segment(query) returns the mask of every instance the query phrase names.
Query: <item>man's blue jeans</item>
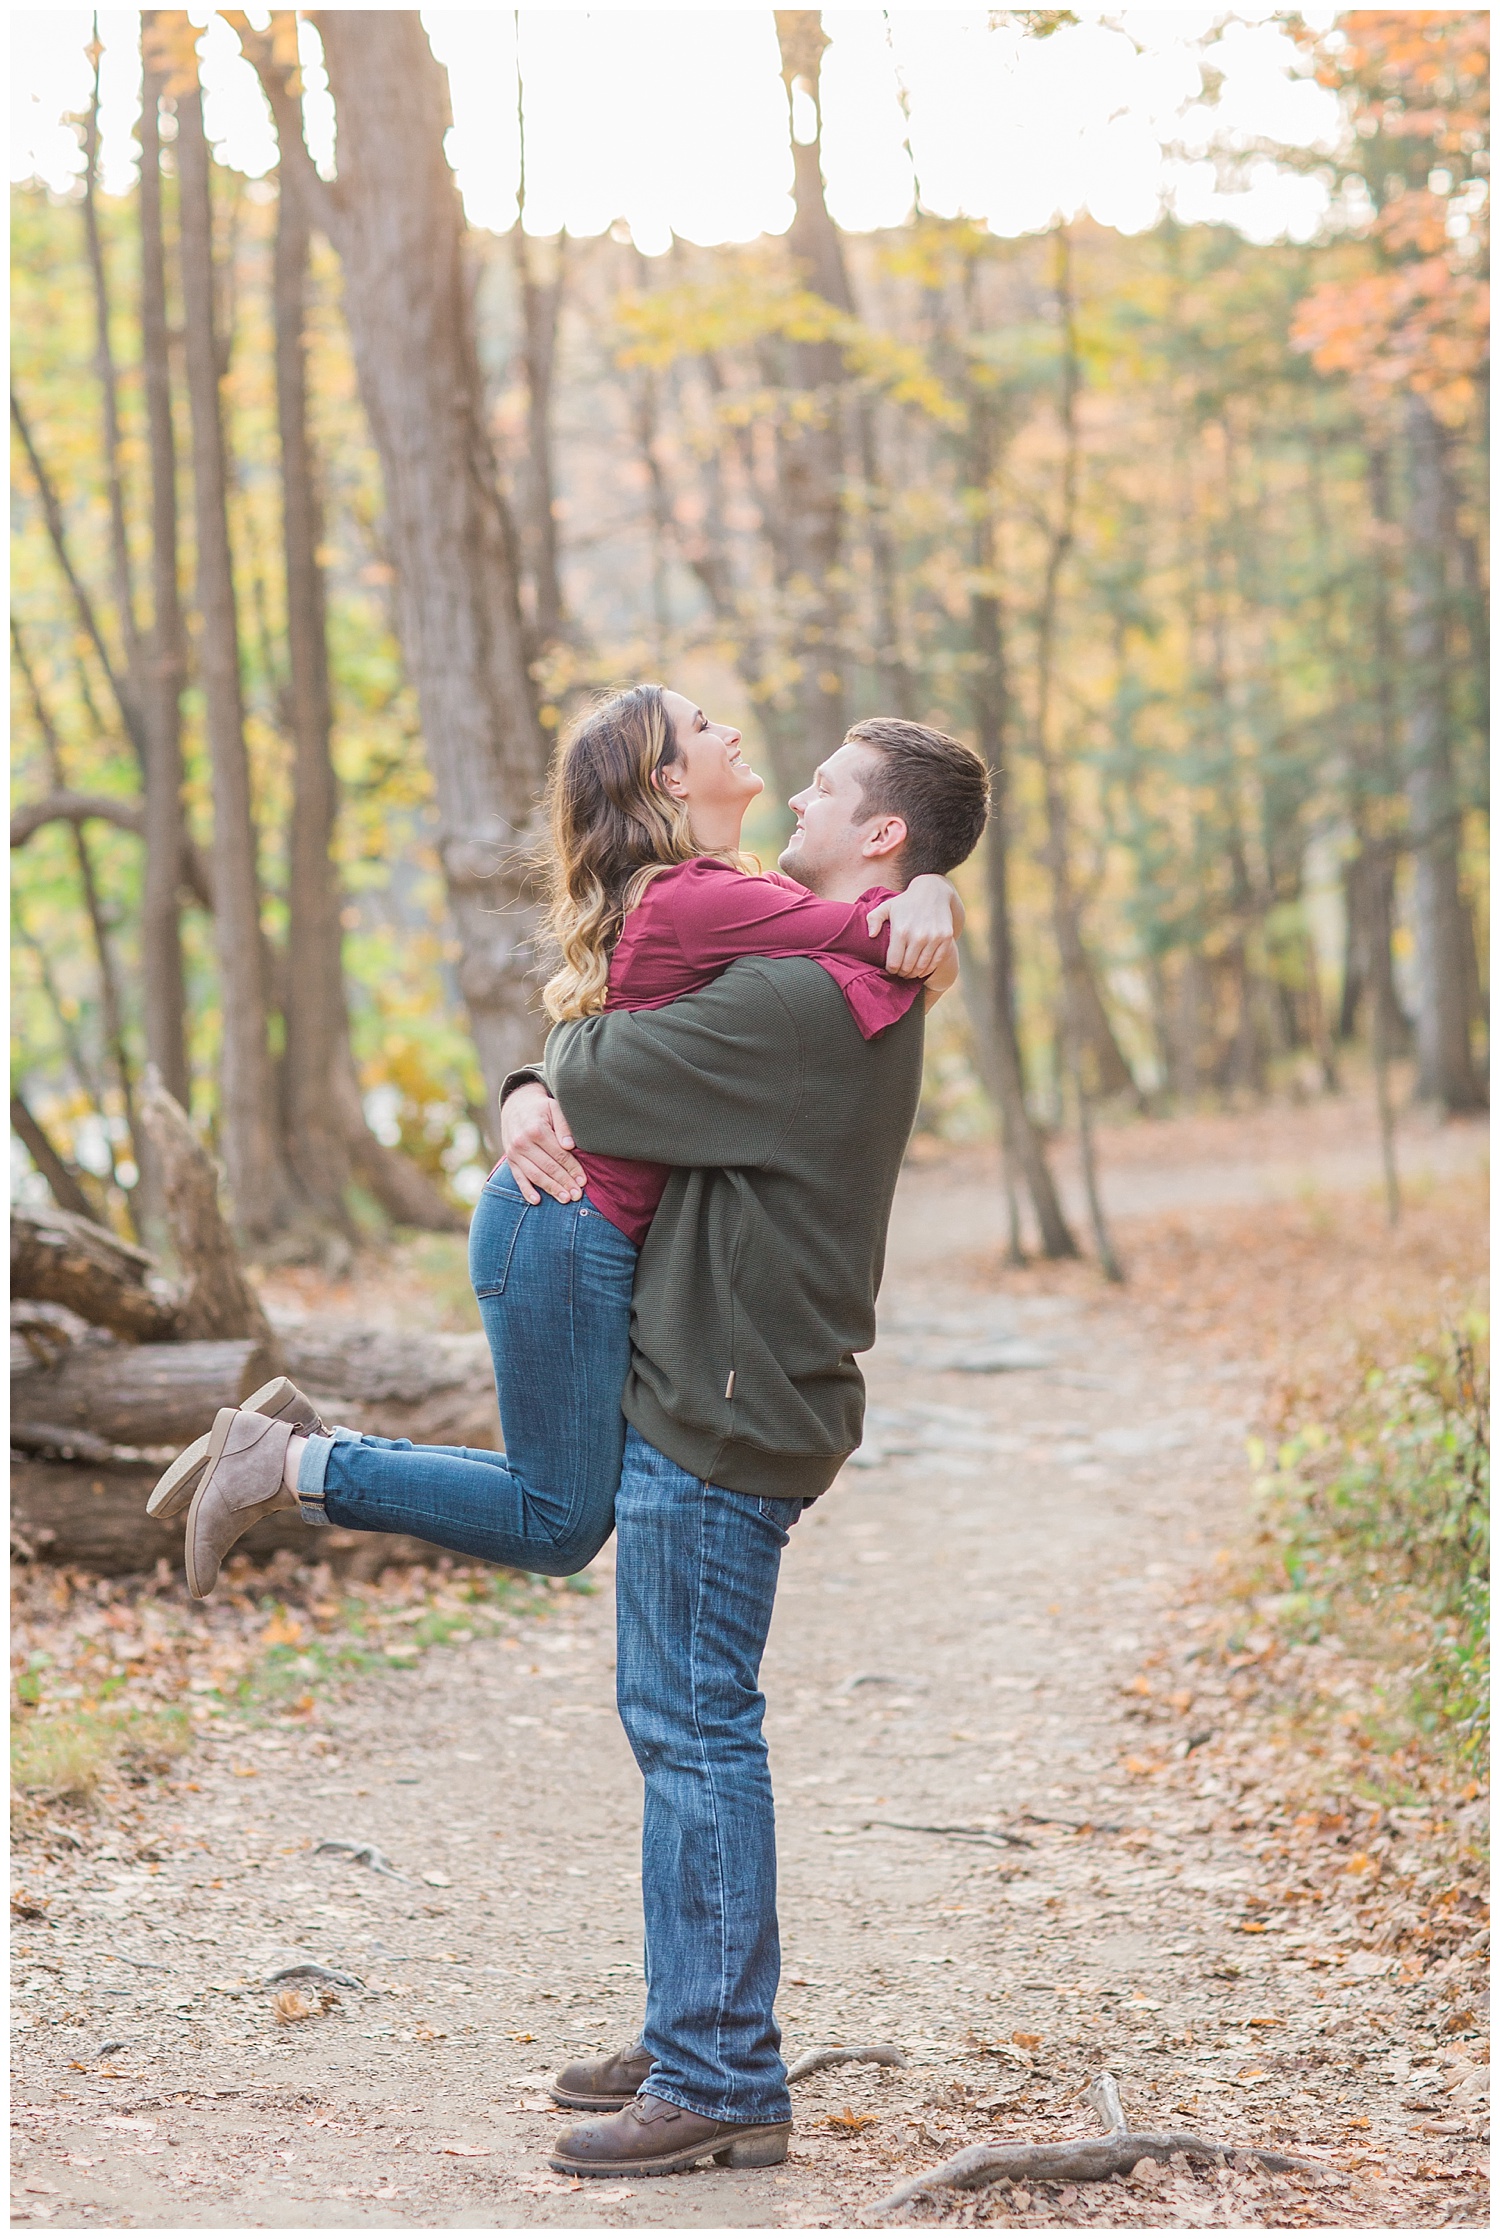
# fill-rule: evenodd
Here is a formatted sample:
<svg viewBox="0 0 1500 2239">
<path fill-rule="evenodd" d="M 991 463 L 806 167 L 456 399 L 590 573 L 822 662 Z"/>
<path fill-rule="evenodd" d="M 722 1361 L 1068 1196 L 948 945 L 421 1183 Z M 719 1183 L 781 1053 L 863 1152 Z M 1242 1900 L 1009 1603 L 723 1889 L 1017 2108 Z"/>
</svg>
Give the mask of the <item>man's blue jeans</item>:
<svg viewBox="0 0 1500 2239">
<path fill-rule="evenodd" d="M 703 1484 L 629 1429 L 615 1510 L 617 1534 L 617 1692 L 620 1714 L 645 1783 L 642 1866 L 648 2011 L 642 2038 L 655 2063 L 643 2090 L 706 2117 L 737 2123 L 785 2121 L 791 2108 L 772 2007 L 779 1977 L 774 1810 L 762 1723 L 759 1669 L 773 1607 L 781 1550 L 804 1502 L 759 1498 Z"/>
<path fill-rule="evenodd" d="M 504 1453 L 377 1438 L 342 1429 L 309 1439 L 300 1464 L 298 1487 L 307 1521 L 353 1529 L 407 1534 L 485 1561 L 534 1573 L 568 1577 L 586 1567 L 610 1535 L 625 1429 L 620 1403 L 630 1358 L 629 1317 L 637 1248 L 587 1202 L 527 1205 L 503 1164 L 484 1187 L 470 1230 L 470 1271 L 492 1353 L 505 1443 Z"/>
</svg>

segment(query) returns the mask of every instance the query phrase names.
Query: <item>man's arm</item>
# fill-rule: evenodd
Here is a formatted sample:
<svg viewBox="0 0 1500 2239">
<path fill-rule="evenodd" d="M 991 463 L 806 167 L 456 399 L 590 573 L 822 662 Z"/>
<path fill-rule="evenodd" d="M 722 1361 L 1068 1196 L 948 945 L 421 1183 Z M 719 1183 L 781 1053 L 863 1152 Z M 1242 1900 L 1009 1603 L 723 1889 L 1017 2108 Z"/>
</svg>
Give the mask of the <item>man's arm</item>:
<svg viewBox="0 0 1500 2239">
<path fill-rule="evenodd" d="M 545 1052 L 548 1086 L 566 1115 L 572 1134 L 585 1150 L 673 1165 L 751 1167 L 763 1164 L 778 1144 L 800 1100 L 804 1044 L 798 1013 L 775 983 L 789 973 L 816 975 L 814 1003 L 825 987 L 833 1001 L 844 1000 L 819 967 L 788 959 L 774 965 L 750 960 L 732 967 L 710 985 L 657 1010 L 599 1014 L 554 1028 Z"/>
</svg>

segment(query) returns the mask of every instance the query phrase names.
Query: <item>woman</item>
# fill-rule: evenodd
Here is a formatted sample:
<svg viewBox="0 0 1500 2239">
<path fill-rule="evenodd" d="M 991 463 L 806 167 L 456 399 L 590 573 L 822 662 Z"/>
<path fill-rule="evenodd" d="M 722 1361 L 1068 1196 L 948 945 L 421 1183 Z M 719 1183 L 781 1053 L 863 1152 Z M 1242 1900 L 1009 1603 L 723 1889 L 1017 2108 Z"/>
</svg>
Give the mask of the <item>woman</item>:
<svg viewBox="0 0 1500 2239">
<path fill-rule="evenodd" d="M 187 1507 L 186 1562 L 190 1592 L 206 1598 L 230 1547 L 261 1515 L 299 1507 L 307 1522 L 407 1534 L 520 1571 L 566 1576 L 585 1568 L 609 1535 L 624 1438 L 620 1401 L 629 1364 L 629 1312 L 635 1260 L 667 1180 L 668 1168 L 579 1153 L 588 1186 L 564 1202 L 523 1192 L 503 1162 L 486 1183 L 470 1231 L 470 1272 L 494 1360 L 505 1453 L 379 1439 L 323 1425 L 307 1398 L 283 1378 L 217 1416 L 212 1431 L 175 1461 L 148 1501 L 148 1512 L 169 1517 Z M 738 731 L 709 721 L 681 695 L 642 685 L 609 701 L 582 720 L 560 757 L 551 791 L 551 927 L 564 959 L 543 997 L 554 1020 L 605 1009 L 657 1007 L 704 985 L 741 956 L 811 956 L 834 976 L 867 1039 L 904 1014 L 929 978 L 935 991 L 951 983 L 959 900 L 944 878 L 918 877 L 902 895 L 874 887 L 853 904 L 823 902 L 789 879 L 748 870 L 737 853 L 744 816 L 764 782 L 744 761 Z"/>
</svg>

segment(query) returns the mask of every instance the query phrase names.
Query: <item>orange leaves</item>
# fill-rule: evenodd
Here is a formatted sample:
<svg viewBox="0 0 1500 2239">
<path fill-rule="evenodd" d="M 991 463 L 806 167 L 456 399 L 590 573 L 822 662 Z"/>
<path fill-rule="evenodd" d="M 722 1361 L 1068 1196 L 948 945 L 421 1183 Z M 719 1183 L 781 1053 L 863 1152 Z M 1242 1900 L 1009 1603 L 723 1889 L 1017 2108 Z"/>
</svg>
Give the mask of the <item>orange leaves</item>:
<svg viewBox="0 0 1500 2239">
<path fill-rule="evenodd" d="M 1353 280 L 1324 282 L 1300 305 L 1292 326 L 1293 345 L 1308 352 L 1320 373 L 1342 373 L 1381 391 L 1408 387 L 1430 397 L 1441 418 L 1451 425 L 1468 409 L 1485 359 L 1489 301 L 1488 283 L 1475 273 L 1456 270 L 1447 256 L 1437 253 Z M 1413 238 L 1422 221 L 1412 219 Z"/>
<path fill-rule="evenodd" d="M 1488 224 L 1484 155 L 1488 137 L 1488 16 L 1478 11 L 1367 11 L 1344 16 L 1330 33 L 1302 36 L 1315 53 L 1319 81 L 1342 92 L 1354 135 L 1345 162 L 1368 202 L 1364 270 L 1316 288 L 1298 310 L 1291 337 L 1322 372 L 1347 375 L 1373 402 L 1401 387 L 1427 395 L 1441 420 L 1455 426 L 1472 407 L 1487 349 L 1488 291 L 1483 276 Z"/>
<path fill-rule="evenodd" d="M 827 2117 L 828 2126 L 850 2133 L 857 2133 L 877 2123 L 880 2118 L 875 2114 L 858 2114 L 847 2105 L 842 2111 Z"/>
</svg>

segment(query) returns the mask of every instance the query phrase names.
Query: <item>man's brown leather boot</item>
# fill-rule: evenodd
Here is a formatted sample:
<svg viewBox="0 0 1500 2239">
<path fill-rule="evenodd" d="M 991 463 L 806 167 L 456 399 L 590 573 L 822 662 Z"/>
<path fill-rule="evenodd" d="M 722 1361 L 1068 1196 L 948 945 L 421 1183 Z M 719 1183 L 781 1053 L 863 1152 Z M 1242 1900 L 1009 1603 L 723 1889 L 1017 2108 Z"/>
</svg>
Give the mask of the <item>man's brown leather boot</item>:
<svg viewBox="0 0 1500 2239">
<path fill-rule="evenodd" d="M 549 2158 L 552 2169 L 583 2178 L 676 2173 L 690 2170 L 709 2160 L 731 2168 L 768 2167 L 785 2161 L 792 2126 L 790 2121 L 767 2125 L 722 2123 L 690 2112 L 649 2095 L 636 2098 L 618 2113 L 576 2126 L 560 2135 Z"/>
<path fill-rule="evenodd" d="M 593 2112 L 612 2112 L 624 2107 L 638 2094 L 653 2065 L 652 2056 L 639 2041 L 628 2050 L 596 2059 L 572 2062 L 557 2074 L 549 2088 L 553 2101 L 559 2106 Z"/>
</svg>

